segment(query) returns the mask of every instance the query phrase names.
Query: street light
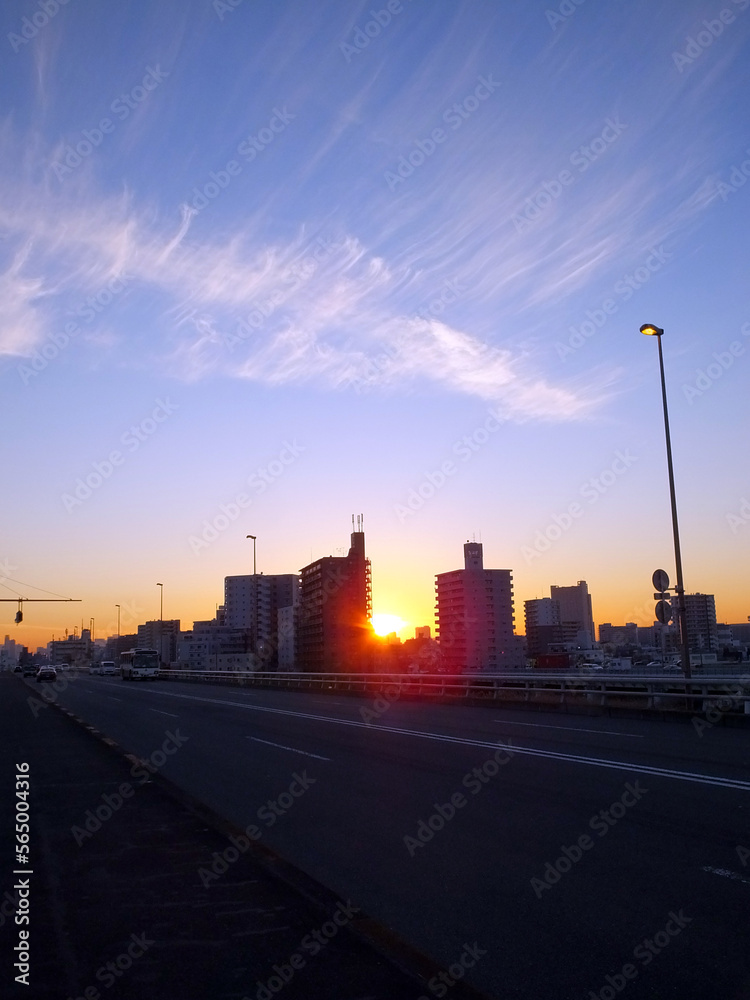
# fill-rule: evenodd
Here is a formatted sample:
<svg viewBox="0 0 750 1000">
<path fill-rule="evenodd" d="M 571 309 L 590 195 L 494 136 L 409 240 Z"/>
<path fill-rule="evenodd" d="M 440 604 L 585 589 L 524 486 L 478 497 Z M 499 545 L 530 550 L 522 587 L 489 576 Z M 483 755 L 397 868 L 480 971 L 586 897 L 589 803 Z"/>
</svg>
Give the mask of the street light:
<svg viewBox="0 0 750 1000">
<path fill-rule="evenodd" d="M 675 592 L 677 596 L 678 628 L 679 626 L 682 667 L 684 675 L 688 680 L 691 676 L 690 656 L 687 632 L 685 598 L 682 570 L 677 511 L 674 482 L 672 457 L 662 345 L 661 340 L 664 330 L 652 324 L 645 324 L 640 327 L 641 334 L 656 337 L 658 345 L 667 457 L 676 570 L 676 581 Z"/>
<path fill-rule="evenodd" d="M 119 603 L 114 606 L 117 608 L 117 636 L 119 640 L 120 634 L 120 615 L 121 607 Z"/>
<path fill-rule="evenodd" d="M 253 540 L 253 578 L 254 610 L 253 617 L 254 621 L 253 630 L 253 641 L 255 649 L 253 664 L 257 662 L 256 658 L 258 649 L 258 587 L 256 557 L 256 536 L 249 534 L 245 537 Z"/>
<path fill-rule="evenodd" d="M 163 660 L 163 583 L 158 583 L 156 584 L 160 589 L 160 618 L 159 641 L 159 662 L 161 667 Z"/>
</svg>

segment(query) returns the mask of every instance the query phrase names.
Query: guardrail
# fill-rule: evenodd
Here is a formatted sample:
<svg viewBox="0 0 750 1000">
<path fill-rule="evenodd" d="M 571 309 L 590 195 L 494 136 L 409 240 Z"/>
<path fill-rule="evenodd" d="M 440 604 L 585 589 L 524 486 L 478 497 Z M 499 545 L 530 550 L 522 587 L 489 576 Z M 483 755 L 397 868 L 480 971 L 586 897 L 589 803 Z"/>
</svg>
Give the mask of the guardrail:
<svg viewBox="0 0 750 1000">
<path fill-rule="evenodd" d="M 514 673 L 475 676 L 461 675 L 329 673 L 254 672 L 244 671 L 197 671 L 170 668 L 160 671 L 159 677 L 164 679 L 290 690 L 347 693 L 395 701 L 402 697 L 477 704 L 491 702 L 496 704 L 598 711 L 629 710 L 703 716 L 712 724 L 725 719 L 750 720 L 750 674 L 705 677 L 688 681 L 683 677 L 630 675 L 587 676 L 578 674 Z"/>
</svg>

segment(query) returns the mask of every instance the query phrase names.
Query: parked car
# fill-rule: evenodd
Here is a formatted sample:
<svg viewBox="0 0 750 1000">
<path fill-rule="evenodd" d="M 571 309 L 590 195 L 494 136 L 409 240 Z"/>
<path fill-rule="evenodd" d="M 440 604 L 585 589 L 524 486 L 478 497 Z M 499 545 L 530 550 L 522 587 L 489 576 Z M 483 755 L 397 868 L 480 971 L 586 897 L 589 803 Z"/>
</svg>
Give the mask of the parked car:
<svg viewBox="0 0 750 1000">
<path fill-rule="evenodd" d="M 43 666 L 39 668 L 36 678 L 38 683 L 44 681 L 55 681 L 57 677 L 57 672 L 54 666 Z"/>
</svg>

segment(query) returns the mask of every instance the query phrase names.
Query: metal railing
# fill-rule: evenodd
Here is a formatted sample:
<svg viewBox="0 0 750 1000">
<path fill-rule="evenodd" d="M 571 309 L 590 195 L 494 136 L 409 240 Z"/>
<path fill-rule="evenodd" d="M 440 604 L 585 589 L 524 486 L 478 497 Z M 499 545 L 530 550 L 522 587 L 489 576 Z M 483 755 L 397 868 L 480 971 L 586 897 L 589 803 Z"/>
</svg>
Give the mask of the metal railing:
<svg viewBox="0 0 750 1000">
<path fill-rule="evenodd" d="M 427 674 L 297 673 L 285 672 L 203 671 L 172 668 L 160 671 L 159 677 L 165 679 L 283 690 L 347 693 L 372 697 L 382 694 L 394 701 L 401 697 L 475 704 L 520 705 L 561 710 L 578 709 L 606 711 L 641 710 L 650 713 L 676 713 L 709 717 L 708 721 L 734 718 L 750 721 L 750 674 L 703 677 L 688 681 L 682 676 L 609 675 L 602 677 L 569 673 L 549 674 L 510 673 L 482 676 Z"/>
</svg>

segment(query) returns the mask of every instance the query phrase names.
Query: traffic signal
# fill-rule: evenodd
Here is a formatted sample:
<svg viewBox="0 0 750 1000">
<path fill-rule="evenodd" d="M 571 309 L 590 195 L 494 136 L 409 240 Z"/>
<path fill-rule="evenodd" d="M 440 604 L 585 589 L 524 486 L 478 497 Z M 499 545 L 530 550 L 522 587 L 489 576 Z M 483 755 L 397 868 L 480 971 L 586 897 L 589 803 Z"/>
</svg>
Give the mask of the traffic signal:
<svg viewBox="0 0 750 1000">
<path fill-rule="evenodd" d="M 21 610 L 17 610 L 15 617 L 15 622 L 16 624 L 20 623 L 23 619 L 23 614 Z"/>
</svg>

